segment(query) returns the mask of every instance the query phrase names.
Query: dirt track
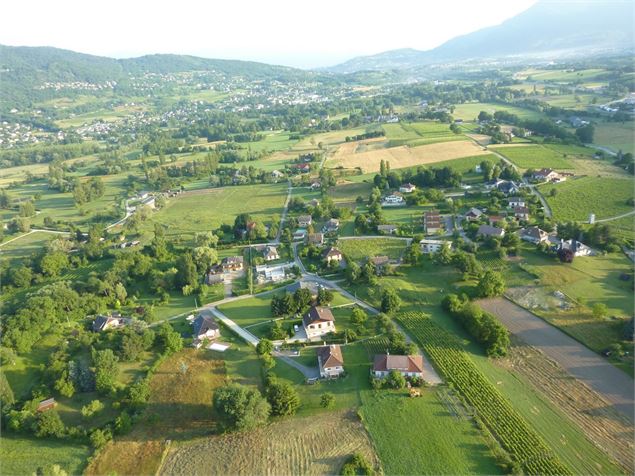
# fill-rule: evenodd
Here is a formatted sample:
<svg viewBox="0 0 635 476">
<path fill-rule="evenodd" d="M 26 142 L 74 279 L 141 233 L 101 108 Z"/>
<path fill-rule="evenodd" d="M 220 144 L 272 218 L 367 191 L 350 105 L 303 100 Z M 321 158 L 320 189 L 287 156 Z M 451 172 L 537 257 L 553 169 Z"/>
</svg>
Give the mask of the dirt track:
<svg viewBox="0 0 635 476">
<path fill-rule="evenodd" d="M 523 308 L 503 298 L 496 298 L 479 301 L 483 309 L 497 316 L 508 329 L 528 344 L 539 349 L 559 364 L 573 376 L 587 384 L 613 404 L 614 408 L 626 416 L 632 421 L 635 402 L 633 379 L 600 356 L 569 336 Z"/>
</svg>

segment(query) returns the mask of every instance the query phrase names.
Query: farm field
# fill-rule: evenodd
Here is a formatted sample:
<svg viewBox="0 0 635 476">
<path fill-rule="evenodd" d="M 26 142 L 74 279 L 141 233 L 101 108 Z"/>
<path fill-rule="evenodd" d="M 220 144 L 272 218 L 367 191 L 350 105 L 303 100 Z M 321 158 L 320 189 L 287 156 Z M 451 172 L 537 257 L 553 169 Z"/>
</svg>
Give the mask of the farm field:
<svg viewBox="0 0 635 476">
<path fill-rule="evenodd" d="M 441 142 L 445 142 L 459 140 L 464 140 L 463 134 L 454 134 L 449 128 L 449 124 L 429 121 L 423 122 L 408 123 L 402 122 L 395 124 L 386 124 L 381 127 L 385 130 L 389 148 L 404 145 L 414 146 Z"/>
<path fill-rule="evenodd" d="M 610 122 L 599 123 L 595 126 L 594 143 L 603 146 L 608 147 L 615 152 L 621 151 L 635 153 L 635 124 L 631 122 L 622 123 Z"/>
<path fill-rule="evenodd" d="M 86 470 L 87 475 L 96 475 L 113 473 L 126 474 L 154 475 L 159 466 L 163 452 L 166 448 L 166 439 L 185 439 L 207 434 L 215 429 L 215 425 L 210 402 L 213 389 L 224 383 L 226 374 L 225 365 L 221 360 L 216 360 L 212 352 L 200 352 L 193 349 L 186 349 L 172 356 L 160 365 L 150 381 L 151 396 L 140 420 L 128 435 L 114 440 L 101 450 Z M 181 362 L 185 363 L 187 370 L 184 374 L 181 370 Z"/>
<path fill-rule="evenodd" d="M 496 111 L 504 111 L 512 113 L 523 119 L 533 119 L 542 118 L 541 114 L 535 111 L 519 107 L 507 105 L 490 103 L 468 103 L 456 104 L 454 107 L 453 117 L 467 121 L 474 121 L 482 110 L 492 114 Z"/>
<path fill-rule="evenodd" d="M 237 215 L 243 213 L 249 213 L 253 218 L 267 222 L 281 213 L 286 197 L 287 185 L 285 184 L 250 185 L 203 190 L 184 194 L 174 199 L 170 200 L 164 208 L 153 214 L 153 222 L 161 224 L 166 226 L 166 235 L 171 236 L 180 235 L 190 237 L 196 232 L 208 231 L 216 228 L 224 223 L 233 225 L 234 220 Z M 149 223 L 146 227 L 149 232 L 152 227 Z M 200 206 L 206 202 L 209 206 Z"/>
<path fill-rule="evenodd" d="M 606 70 L 598 68 L 593 69 L 586 69 L 578 70 L 572 69 L 568 70 L 560 69 L 529 69 L 515 74 L 517 78 L 524 78 L 534 81 L 555 82 L 572 82 L 584 80 L 590 80 L 600 75 L 604 74 Z"/>
<path fill-rule="evenodd" d="M 22 437 L 4 433 L 2 437 L 2 441 L 0 445 L 0 471 L 5 475 L 18 475 L 35 474 L 41 471 L 41 474 L 52 474 L 52 465 L 57 465 L 68 474 L 81 474 L 86 462 L 92 451 L 88 445 L 80 444 L 63 440 L 59 441 L 50 439 L 45 440 L 33 438 Z"/>
<path fill-rule="evenodd" d="M 622 178 L 594 177 L 584 177 L 571 179 L 559 184 L 546 184 L 539 187 L 553 211 L 555 219 L 562 221 L 587 221 L 590 213 L 594 213 L 597 219 L 609 218 L 632 211 L 633 207 L 626 203 L 635 196 L 634 183 L 632 178 L 625 176 Z M 556 190 L 556 196 L 551 196 L 549 192 L 552 188 Z"/>
<path fill-rule="evenodd" d="M 333 168 L 339 167 L 350 168 L 359 168 L 365 173 L 375 172 L 379 171 L 381 160 L 389 162 L 392 170 L 397 169 L 422 165 L 432 164 L 449 160 L 480 155 L 488 154 L 471 141 L 458 140 L 453 142 L 431 144 L 414 147 L 401 146 L 390 148 L 357 153 L 340 152 L 339 150 L 332 156 L 327 159 L 325 166 Z"/>
<path fill-rule="evenodd" d="M 14 263 L 39 252 L 50 240 L 61 235 L 53 233 L 41 232 L 33 232 L 21 236 L 17 239 L 1 246 L 0 249 L 0 256 L 9 263 Z"/>
<path fill-rule="evenodd" d="M 554 150 L 540 145 L 524 146 L 507 146 L 492 146 L 491 149 L 505 156 L 517 166 L 522 169 L 538 169 L 543 168 L 566 169 L 573 169 L 574 166 L 570 160 Z"/>
<path fill-rule="evenodd" d="M 344 255 L 355 261 L 361 261 L 374 256 L 385 255 L 394 260 L 399 259 L 403 252 L 405 251 L 406 243 L 405 239 L 377 238 L 350 238 L 352 239 L 339 240 L 336 245 Z"/>
<path fill-rule="evenodd" d="M 409 398 L 405 390 L 400 392 L 378 391 L 362 391 L 363 404 L 360 411 L 364 423 L 369 432 L 380 457 L 385 473 L 393 475 L 398 474 L 502 474 L 482 436 L 460 405 L 454 406 L 448 398 L 443 402 L 439 391 L 432 389 L 423 389 L 421 398 Z M 470 448 L 468 453 L 464 448 Z"/>
<path fill-rule="evenodd" d="M 353 412 L 338 411 L 318 414 L 313 416 L 279 420 L 265 427 L 242 433 L 215 436 L 190 442 L 173 444 L 158 474 L 167 475 L 214 474 L 302 474 L 313 475 L 338 473 L 345 460 L 355 452 L 361 453 L 377 468 L 379 463 L 364 427 Z"/>
</svg>

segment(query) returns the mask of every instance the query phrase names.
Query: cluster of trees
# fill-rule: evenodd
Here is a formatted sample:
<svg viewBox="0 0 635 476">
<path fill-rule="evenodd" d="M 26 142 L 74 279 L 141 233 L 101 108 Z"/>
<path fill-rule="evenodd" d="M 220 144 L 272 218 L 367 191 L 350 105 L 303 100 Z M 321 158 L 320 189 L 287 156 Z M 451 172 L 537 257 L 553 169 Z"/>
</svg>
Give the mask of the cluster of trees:
<svg viewBox="0 0 635 476">
<path fill-rule="evenodd" d="M 352 136 L 346 136 L 345 141 L 347 142 L 364 140 L 374 138 L 381 137 L 385 136 L 385 131 L 382 129 L 377 129 L 379 130 L 368 131 L 364 133 Z"/>
<path fill-rule="evenodd" d="M 311 306 L 313 299 L 311 291 L 306 288 L 301 288 L 296 290 L 293 294 L 288 292 L 281 294 L 274 294 L 271 300 L 271 309 L 273 317 L 287 316 L 305 311 Z M 323 287 L 319 288 L 316 300 L 318 305 L 323 306 L 329 305 L 334 300 L 334 293 L 330 290 Z"/>
<path fill-rule="evenodd" d="M 450 313 L 450 315 L 459 321 L 463 326 L 477 341 L 485 346 L 485 350 L 488 356 L 493 357 L 500 357 L 506 355 L 510 344 L 509 334 L 506 328 L 492 315 L 484 311 L 477 305 L 469 301 L 465 295 L 459 297 L 455 294 L 449 294 L 443 299 L 442 304 L 443 308 Z"/>
<path fill-rule="evenodd" d="M 78 177 L 75 182 L 73 188 L 73 195 L 76 205 L 82 205 L 103 196 L 105 189 L 103 181 L 98 177 L 91 177 L 87 182 L 82 183 Z"/>
<path fill-rule="evenodd" d="M 96 153 L 100 151 L 101 146 L 93 142 L 84 142 L 82 143 L 43 145 L 38 145 L 26 147 L 7 149 L 0 151 L 0 167 L 3 168 L 30 164 L 43 163 L 48 163 L 56 161 L 63 161 L 74 158 L 88 155 Z"/>
</svg>

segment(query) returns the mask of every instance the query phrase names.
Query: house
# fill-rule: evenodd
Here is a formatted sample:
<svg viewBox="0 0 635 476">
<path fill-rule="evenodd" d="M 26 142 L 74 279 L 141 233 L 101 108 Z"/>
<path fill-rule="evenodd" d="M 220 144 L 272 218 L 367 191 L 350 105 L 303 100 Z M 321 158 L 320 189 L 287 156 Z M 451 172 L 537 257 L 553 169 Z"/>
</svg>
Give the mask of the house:
<svg viewBox="0 0 635 476">
<path fill-rule="evenodd" d="M 340 345 L 330 345 L 328 346 L 318 347 L 316 350 L 320 375 L 323 378 L 335 378 L 341 375 L 344 371 L 344 363 Z"/>
<path fill-rule="evenodd" d="M 147 196 L 147 197 L 141 200 L 140 203 L 141 206 L 146 206 L 152 209 L 156 208 L 155 207 L 155 197 L 153 196 Z"/>
<path fill-rule="evenodd" d="M 552 169 L 548 168 L 543 168 L 533 172 L 532 177 L 534 180 L 546 182 L 544 181 L 550 181 L 559 180 L 560 176 L 557 172 Z"/>
<path fill-rule="evenodd" d="M 309 163 L 301 163 L 299 164 L 295 164 L 293 167 L 299 172 L 305 172 L 303 173 L 309 172 L 311 168 Z"/>
<path fill-rule="evenodd" d="M 506 217 L 504 216 L 496 215 L 492 215 L 488 217 L 488 222 L 490 226 L 495 226 L 499 223 L 503 223 L 504 222 Z"/>
<path fill-rule="evenodd" d="M 394 234 L 398 231 L 398 227 L 399 226 L 395 225 L 385 224 L 387 225 L 378 225 L 377 228 L 378 232 L 384 234 Z"/>
<path fill-rule="evenodd" d="M 377 274 L 381 274 L 384 272 L 390 261 L 391 260 L 387 257 L 389 256 L 381 255 L 383 256 L 377 256 L 373 257 L 369 260 L 373 265 L 375 268 L 375 273 Z"/>
<path fill-rule="evenodd" d="M 312 299 L 316 299 L 319 291 L 321 288 L 325 287 L 315 282 L 300 281 L 296 281 L 286 287 L 287 292 L 292 294 L 296 291 L 300 289 L 308 289 L 311 293 Z"/>
<path fill-rule="evenodd" d="M 284 177 L 284 173 L 278 170 L 274 170 L 271 172 L 271 176 L 275 179 L 276 179 Z"/>
<path fill-rule="evenodd" d="M 427 234 L 433 234 L 438 232 L 442 230 L 441 218 L 439 214 L 436 210 L 432 210 L 424 213 L 424 229 Z"/>
<path fill-rule="evenodd" d="M 387 205 L 399 205 L 404 203 L 404 198 L 402 194 L 398 192 L 395 192 L 383 198 L 383 203 Z"/>
<path fill-rule="evenodd" d="M 312 219 L 311 215 L 302 215 L 298 217 L 298 225 L 302 227 L 306 227 L 312 224 Z"/>
<path fill-rule="evenodd" d="M 504 229 L 488 225 L 481 225 L 478 229 L 477 233 L 477 237 L 489 237 L 502 238 L 505 233 Z"/>
<path fill-rule="evenodd" d="M 310 206 L 316 208 L 314 207 L 318 207 L 320 203 L 318 199 L 312 199 L 309 203 Z"/>
<path fill-rule="evenodd" d="M 322 245 L 324 242 L 324 237 L 323 233 L 308 233 L 306 237 L 306 243 L 309 244 L 318 245 Z"/>
<path fill-rule="evenodd" d="M 471 221 L 478 221 L 484 213 L 479 209 L 477 208 L 471 208 L 465 215 L 466 220 Z"/>
<path fill-rule="evenodd" d="M 336 332 L 334 321 L 334 317 L 330 309 L 326 307 L 316 306 L 312 306 L 309 310 L 303 317 L 303 325 L 308 339 L 317 338 L 329 333 Z"/>
<path fill-rule="evenodd" d="M 434 253 L 439 252 L 442 248 L 451 246 L 449 241 L 430 239 L 423 239 L 419 242 L 422 253 Z"/>
<path fill-rule="evenodd" d="M 244 270 L 244 258 L 241 256 L 231 256 L 223 259 L 221 264 L 224 272 L 233 271 Z"/>
<path fill-rule="evenodd" d="M 38 413 L 41 413 L 49 410 L 54 408 L 58 404 L 57 403 L 54 398 L 50 398 L 39 402 L 39 403 L 36 410 Z"/>
<path fill-rule="evenodd" d="M 568 240 L 561 240 L 557 247 L 557 250 L 568 249 L 572 251 L 576 257 L 583 256 L 588 256 L 594 253 L 592 249 L 586 245 L 574 239 Z"/>
<path fill-rule="evenodd" d="M 529 210 L 528 208 L 523 206 L 519 206 L 514 208 L 514 216 L 519 220 L 523 220 L 525 221 L 529 220 Z"/>
<path fill-rule="evenodd" d="M 340 223 L 339 220 L 332 218 L 328 220 L 324 226 L 324 231 L 327 232 L 336 232 L 339 228 Z"/>
<path fill-rule="evenodd" d="M 195 340 L 212 339 L 216 338 L 220 336 L 220 329 L 218 325 L 215 321 L 211 316 L 204 316 L 200 313 L 192 323 L 193 331 L 193 337 Z"/>
<path fill-rule="evenodd" d="M 536 226 L 522 229 L 519 233 L 521 240 L 537 244 L 544 242 L 548 240 L 548 233 Z"/>
<path fill-rule="evenodd" d="M 323 254 L 324 259 L 326 260 L 329 265 L 332 261 L 341 262 L 343 258 L 341 251 L 340 251 L 334 247 L 330 247 L 324 251 Z"/>
<path fill-rule="evenodd" d="M 516 197 L 511 197 L 509 198 L 508 199 L 508 203 L 510 208 L 523 207 L 527 206 L 526 205 L 526 201 L 524 198 Z"/>
<path fill-rule="evenodd" d="M 310 189 L 313 190 L 317 190 L 321 188 L 321 182 L 317 181 L 313 181 L 310 186 Z"/>
<path fill-rule="evenodd" d="M 292 237 L 294 241 L 295 240 L 304 240 L 307 234 L 306 230 L 301 228 L 299 228 L 294 232 Z"/>
<path fill-rule="evenodd" d="M 122 327 L 125 325 L 125 321 L 119 313 L 113 313 L 107 316 L 103 315 L 98 315 L 95 319 L 92 325 L 92 330 L 95 332 L 99 332 L 104 331 L 110 329 Z"/>
<path fill-rule="evenodd" d="M 394 369 L 406 377 L 417 377 L 422 378 L 423 374 L 423 357 L 420 355 L 399 355 L 382 354 L 378 355 L 375 355 L 373 365 L 373 375 L 377 378 L 381 378 L 386 377 Z"/>
<path fill-rule="evenodd" d="M 275 260 L 280 259 L 280 256 L 276 247 L 268 245 L 269 246 L 266 246 L 263 252 L 263 256 L 266 262 L 267 261 L 271 261 Z"/>
<path fill-rule="evenodd" d="M 407 184 L 402 184 L 399 188 L 399 192 L 404 193 L 411 193 L 415 191 L 416 190 L 416 186 L 410 183 L 405 183 Z"/>
<path fill-rule="evenodd" d="M 223 270 L 222 266 L 218 265 L 213 265 L 209 270 L 205 277 L 205 283 L 208 285 L 216 284 L 224 281 Z"/>
<path fill-rule="evenodd" d="M 503 180 L 497 180 L 488 183 L 487 187 L 491 189 L 495 189 L 506 195 L 509 195 L 517 193 L 520 191 L 520 186 L 513 181 Z"/>
</svg>

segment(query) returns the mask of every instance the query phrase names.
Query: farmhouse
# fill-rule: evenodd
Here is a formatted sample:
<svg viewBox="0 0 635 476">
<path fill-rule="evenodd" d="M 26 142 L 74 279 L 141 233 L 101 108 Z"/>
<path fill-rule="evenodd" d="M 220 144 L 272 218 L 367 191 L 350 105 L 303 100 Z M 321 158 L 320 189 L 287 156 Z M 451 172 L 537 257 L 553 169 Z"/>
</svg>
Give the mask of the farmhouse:
<svg viewBox="0 0 635 476">
<path fill-rule="evenodd" d="M 302 227 L 306 227 L 312 224 L 312 219 L 311 215 L 302 215 L 298 217 L 298 225 Z"/>
<path fill-rule="evenodd" d="M 224 281 L 223 272 L 223 268 L 219 265 L 213 265 L 209 270 L 205 277 L 205 283 L 208 285 L 219 283 Z"/>
<path fill-rule="evenodd" d="M 244 267 L 244 260 L 242 256 L 231 256 L 223 259 L 221 264 L 224 272 L 242 270 Z"/>
<path fill-rule="evenodd" d="M 266 262 L 267 261 L 271 261 L 276 260 L 280 258 L 280 256 L 276 247 L 268 245 L 269 246 L 266 246 L 263 252 L 263 256 Z"/>
<path fill-rule="evenodd" d="M 407 184 L 402 184 L 399 188 L 399 192 L 404 193 L 411 193 L 415 191 L 416 190 L 416 186 L 410 183 L 405 183 Z"/>
<path fill-rule="evenodd" d="M 92 330 L 95 332 L 99 332 L 111 329 L 122 327 L 125 325 L 125 319 L 117 312 L 113 312 L 112 314 L 107 316 L 103 315 L 98 315 L 95 319 L 92 325 Z"/>
<path fill-rule="evenodd" d="M 39 414 L 40 413 L 47 411 L 56 407 L 57 403 L 54 398 L 49 398 L 38 403 L 38 405 L 36 410 Z"/>
<path fill-rule="evenodd" d="M 519 233 L 521 240 L 536 244 L 544 242 L 548 240 L 548 233 L 536 226 L 522 229 Z"/>
<path fill-rule="evenodd" d="M 449 241 L 430 239 L 423 239 L 419 242 L 422 253 L 434 253 L 439 252 L 442 248 L 451 246 Z"/>
<path fill-rule="evenodd" d="M 435 210 L 424 213 L 424 229 L 427 234 L 433 234 L 438 232 L 442 230 L 442 226 L 440 214 Z"/>
<path fill-rule="evenodd" d="M 284 173 L 278 170 L 274 170 L 271 172 L 271 176 L 275 179 L 276 179 L 284 177 Z"/>
<path fill-rule="evenodd" d="M 566 240 L 561 239 L 558 245 L 557 250 L 566 249 L 573 251 L 575 257 L 584 256 L 588 256 L 594 253 L 592 249 L 586 245 L 574 239 Z"/>
<path fill-rule="evenodd" d="M 334 247 L 329 247 L 323 252 L 323 256 L 327 263 L 330 265 L 331 261 L 341 262 L 343 258 L 341 251 Z"/>
<path fill-rule="evenodd" d="M 377 228 L 378 232 L 384 234 L 395 234 L 398 230 L 398 226 L 396 225 L 384 224 L 386 225 L 378 225 Z"/>
<path fill-rule="evenodd" d="M 198 340 L 207 339 L 211 339 L 216 338 L 220 336 L 220 329 L 217 323 L 209 316 L 204 316 L 200 313 L 192 323 L 193 329 L 193 339 Z"/>
<path fill-rule="evenodd" d="M 465 215 L 466 220 L 471 221 L 475 221 L 479 220 L 484 213 L 479 209 L 477 208 L 471 208 Z"/>
<path fill-rule="evenodd" d="M 322 245 L 324 242 L 324 235 L 321 233 L 308 233 L 306 237 L 306 244 Z"/>
<path fill-rule="evenodd" d="M 400 205 L 404 203 L 404 198 L 402 194 L 398 192 L 395 192 L 383 198 L 383 203 L 386 205 Z"/>
<path fill-rule="evenodd" d="M 387 376 L 391 370 L 395 370 L 407 377 L 417 377 L 421 378 L 423 374 L 423 357 L 420 355 L 412 355 L 410 356 L 402 355 L 379 354 L 374 356 L 373 373 L 376 378 L 382 378 Z"/>
<path fill-rule="evenodd" d="M 335 378 L 341 375 L 344 371 L 344 362 L 340 345 L 330 345 L 330 346 L 317 347 L 317 353 L 318 365 L 320 372 L 320 376 L 323 378 Z"/>
<path fill-rule="evenodd" d="M 544 168 L 533 172 L 532 179 L 539 181 L 547 181 L 551 182 L 560 180 L 560 176 L 557 172 L 552 169 L 548 168 Z"/>
<path fill-rule="evenodd" d="M 324 232 L 335 232 L 339 229 L 340 221 L 336 219 L 332 218 L 328 220 L 324 226 Z"/>
<path fill-rule="evenodd" d="M 317 338 L 329 333 L 336 331 L 333 314 L 329 308 L 316 306 L 312 306 L 309 310 L 303 317 L 303 324 L 308 339 Z"/>
<path fill-rule="evenodd" d="M 509 207 L 512 208 L 521 207 L 525 207 L 526 205 L 526 201 L 524 198 L 516 197 L 510 197 L 508 200 Z"/>
<path fill-rule="evenodd" d="M 375 273 L 377 274 L 381 274 L 384 272 L 390 261 L 388 257 L 388 256 L 383 255 L 381 256 L 377 256 L 373 257 L 369 260 L 373 265 L 375 268 Z"/>
<path fill-rule="evenodd" d="M 504 229 L 488 225 L 481 225 L 477 232 L 477 237 L 489 237 L 502 238 L 505 233 Z"/>
<path fill-rule="evenodd" d="M 528 208 L 523 206 L 519 206 L 514 208 L 514 216 L 519 220 L 523 220 L 525 221 L 529 220 L 529 210 Z"/>
<path fill-rule="evenodd" d="M 311 168 L 309 163 L 301 163 L 299 164 L 294 164 L 293 167 L 299 172 L 309 172 Z"/>
</svg>

